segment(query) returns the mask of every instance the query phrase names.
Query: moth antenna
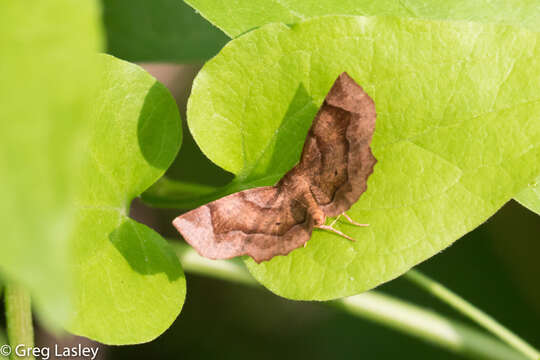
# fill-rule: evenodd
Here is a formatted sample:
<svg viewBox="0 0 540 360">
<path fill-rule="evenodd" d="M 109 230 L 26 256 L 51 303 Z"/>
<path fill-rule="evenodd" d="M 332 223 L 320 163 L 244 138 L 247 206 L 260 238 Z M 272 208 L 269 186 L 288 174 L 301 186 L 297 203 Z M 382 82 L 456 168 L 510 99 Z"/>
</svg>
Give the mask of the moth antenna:
<svg viewBox="0 0 540 360">
<path fill-rule="evenodd" d="M 333 232 L 351 241 L 355 242 L 356 240 L 340 231 L 336 229 L 331 226 L 327 225 L 319 225 L 315 227 L 318 228 L 332 232 Z"/>
<path fill-rule="evenodd" d="M 341 215 L 348 221 L 353 225 L 360 227 L 365 227 L 370 225 L 368 224 L 362 224 L 358 223 L 352 219 L 344 212 L 340 215 L 341 217 Z M 332 226 L 334 223 L 331 224 L 331 225 Z M 337 217 L 339 218 L 339 216 Z M 337 218 L 336 219 L 337 221 Z"/>
</svg>

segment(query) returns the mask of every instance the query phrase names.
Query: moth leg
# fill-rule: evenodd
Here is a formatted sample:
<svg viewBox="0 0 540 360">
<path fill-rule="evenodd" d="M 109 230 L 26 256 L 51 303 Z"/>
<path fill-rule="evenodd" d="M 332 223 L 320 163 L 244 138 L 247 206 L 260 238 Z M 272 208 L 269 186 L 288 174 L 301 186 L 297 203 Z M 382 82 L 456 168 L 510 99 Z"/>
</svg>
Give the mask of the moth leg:
<svg viewBox="0 0 540 360">
<path fill-rule="evenodd" d="M 339 216 L 343 215 L 342 216 L 353 225 L 360 227 L 365 227 L 370 225 L 368 224 L 362 224 L 358 223 L 352 219 L 344 212 Z M 336 219 L 337 221 L 337 218 Z M 333 223 L 332 224 L 333 226 Z"/>
<path fill-rule="evenodd" d="M 340 231 L 336 229 L 331 226 L 327 225 L 319 225 L 314 227 L 333 232 L 351 241 L 355 242 L 356 240 Z"/>
<path fill-rule="evenodd" d="M 333 227 L 333 226 L 339 219 L 342 215 L 342 214 L 338 215 L 332 222 L 329 226 L 332 227 Z"/>
</svg>

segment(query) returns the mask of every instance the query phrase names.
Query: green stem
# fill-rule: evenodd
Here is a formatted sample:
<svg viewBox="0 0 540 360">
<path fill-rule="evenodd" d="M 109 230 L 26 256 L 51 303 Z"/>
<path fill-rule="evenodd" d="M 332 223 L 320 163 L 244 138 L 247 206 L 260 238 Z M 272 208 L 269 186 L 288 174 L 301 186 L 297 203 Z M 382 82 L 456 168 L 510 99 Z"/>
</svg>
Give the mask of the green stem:
<svg viewBox="0 0 540 360">
<path fill-rule="evenodd" d="M 194 208 L 214 200 L 225 191 L 226 187 L 219 187 L 209 186 L 175 180 L 164 176 L 142 194 L 140 199 L 146 204 L 155 207 L 167 208 L 188 209 Z"/>
<path fill-rule="evenodd" d="M 336 302 L 351 313 L 389 327 L 424 341 L 472 359 L 511 360 L 524 359 L 524 357 L 496 339 L 457 321 L 446 318 L 436 313 L 393 297 L 374 291 L 370 291 L 363 294 L 349 297 Z"/>
<path fill-rule="evenodd" d="M 175 249 L 184 270 L 197 274 L 246 285 L 257 286 L 258 284 L 244 268 L 241 264 L 233 260 L 223 261 L 209 260 L 198 255 L 192 248 L 179 244 L 175 244 Z"/>
<path fill-rule="evenodd" d="M 31 304 L 30 296 L 27 290 L 22 286 L 16 283 L 8 282 L 5 287 L 5 304 L 8 340 L 12 350 L 11 355 L 11 360 L 21 360 L 19 359 L 31 360 L 35 358 L 32 356 L 18 357 L 15 353 L 16 347 L 22 344 L 28 349 L 34 346 L 34 339 L 32 319 Z"/>
<path fill-rule="evenodd" d="M 276 183 L 280 178 L 279 174 L 260 178 L 247 180 L 246 176 L 239 175 L 229 183 L 225 185 L 217 187 L 197 184 L 171 179 L 165 176 L 159 180 L 141 195 L 141 200 L 148 205 L 155 207 L 185 209 L 192 209 L 233 193 L 255 187 L 264 186 Z"/>
<path fill-rule="evenodd" d="M 0 347 L 8 343 L 6 339 L 4 330 L 0 328 Z M 3 356 L 0 351 L 0 360 L 8 360 L 8 357 Z"/>
<path fill-rule="evenodd" d="M 352 314 L 389 327 L 459 354 L 465 355 L 473 359 L 514 360 L 525 360 L 523 356 L 499 341 L 471 327 L 396 298 L 374 291 L 326 303 L 327 304 L 336 306 Z M 232 261 L 216 261 L 203 258 L 190 248 L 182 245 L 176 245 L 177 253 L 184 269 L 188 272 L 253 286 L 258 286 L 257 282 L 252 278 L 241 263 Z"/>
<path fill-rule="evenodd" d="M 6 344 L 7 344 L 7 338 L 6 340 L 4 329 L 0 328 L 0 347 Z M 4 287 L 2 283 L 0 283 L 0 300 L 2 297 L 3 287 Z M 0 353 L 0 360 L 7 360 L 8 358 L 4 356 Z"/>
<path fill-rule="evenodd" d="M 416 270 L 411 270 L 403 276 L 416 285 L 425 290 L 442 301 L 448 304 L 486 329 L 528 358 L 535 360 L 540 359 L 540 352 L 488 315 L 445 287 Z"/>
<path fill-rule="evenodd" d="M 7 338 L 6 338 L 4 329 L 0 328 L 0 346 L 6 344 L 7 344 Z M 1 355 L 0 354 L 0 359 L 4 358 Z"/>
</svg>

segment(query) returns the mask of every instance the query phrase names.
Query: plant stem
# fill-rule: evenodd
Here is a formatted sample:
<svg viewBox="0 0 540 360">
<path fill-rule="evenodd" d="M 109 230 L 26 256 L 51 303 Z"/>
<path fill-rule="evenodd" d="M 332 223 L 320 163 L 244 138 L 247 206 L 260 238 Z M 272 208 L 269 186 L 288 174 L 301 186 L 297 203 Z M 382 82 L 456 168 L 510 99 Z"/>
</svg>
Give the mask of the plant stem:
<svg viewBox="0 0 540 360">
<path fill-rule="evenodd" d="M 258 284 L 244 268 L 240 263 L 233 261 L 221 261 L 211 260 L 201 257 L 192 249 L 186 246 L 180 245 L 176 245 L 175 249 L 184 270 L 197 274 L 228 281 L 248 285 L 257 286 Z"/>
<path fill-rule="evenodd" d="M 7 344 L 7 339 L 6 339 L 4 330 L 0 328 L 0 348 L 3 345 Z M 8 360 L 8 357 L 6 357 L 0 354 L 0 360 Z"/>
<path fill-rule="evenodd" d="M 374 291 L 370 291 L 359 295 L 345 298 L 336 302 L 351 313 L 389 327 L 427 342 L 472 359 L 484 359 L 499 360 L 524 359 L 524 357 L 496 339 L 457 321 L 446 318 L 436 313 L 396 298 Z"/>
<path fill-rule="evenodd" d="M 535 360 L 540 359 L 540 352 L 509 330 L 503 326 L 491 317 L 442 285 L 419 272 L 415 270 L 411 270 L 403 276 L 413 283 L 454 308 L 477 323 L 528 358 Z"/>
<path fill-rule="evenodd" d="M 19 359 L 31 360 L 35 358 L 33 356 L 19 357 L 15 355 L 15 349 L 19 344 L 24 344 L 26 348 L 34 346 L 34 339 L 32 319 L 31 304 L 30 296 L 27 290 L 22 286 L 11 281 L 6 283 L 5 290 L 5 302 L 7 329 L 8 339 L 12 349 L 11 360 L 21 360 Z"/>
<path fill-rule="evenodd" d="M 481 332 L 469 326 L 444 317 L 433 312 L 390 296 L 375 291 L 371 291 L 363 294 L 325 303 L 337 307 L 357 316 L 370 320 L 454 352 L 476 359 L 511 360 L 525 360 L 523 356 L 496 339 Z M 232 261 L 221 261 L 209 260 L 201 257 L 191 248 L 178 244 L 176 247 L 177 253 L 184 269 L 188 272 L 253 286 L 258 286 L 257 282 L 252 278 L 241 263 Z"/>
<path fill-rule="evenodd" d="M 7 344 L 7 338 L 6 340 L 4 329 L 0 328 L 0 346 Z M 4 287 L 2 283 L 0 283 L 0 300 L 2 297 L 3 287 Z M 0 354 L 0 360 L 6 360 L 9 359 L 1 354 Z"/>
<path fill-rule="evenodd" d="M 247 180 L 248 174 L 239 175 L 226 185 L 220 186 L 208 186 L 171 179 L 165 176 L 141 194 L 141 200 L 148 205 L 155 207 L 185 209 L 192 209 L 217 199 L 233 193 L 255 187 L 274 184 L 280 179 L 279 175 L 273 175 L 271 176 Z"/>
<path fill-rule="evenodd" d="M 6 338 L 4 329 L 0 328 L 0 346 L 6 344 L 7 344 L 7 340 Z M 1 355 L 0 354 L 0 359 L 4 358 Z"/>
</svg>

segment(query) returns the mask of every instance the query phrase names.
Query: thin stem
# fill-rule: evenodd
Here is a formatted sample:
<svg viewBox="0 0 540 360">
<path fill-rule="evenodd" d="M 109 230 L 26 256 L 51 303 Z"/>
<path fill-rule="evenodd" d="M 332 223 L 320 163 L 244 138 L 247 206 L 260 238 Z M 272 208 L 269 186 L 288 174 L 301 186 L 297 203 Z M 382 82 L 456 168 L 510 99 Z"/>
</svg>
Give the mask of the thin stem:
<svg viewBox="0 0 540 360">
<path fill-rule="evenodd" d="M 499 341 L 471 327 L 393 297 L 375 291 L 371 291 L 363 294 L 325 303 L 326 304 L 335 306 L 352 314 L 378 323 L 446 349 L 475 359 L 512 360 L 525 360 L 523 356 Z M 230 261 L 219 261 L 209 260 L 201 257 L 192 249 L 183 245 L 175 245 L 182 267 L 188 272 L 253 286 L 258 286 L 257 282 L 252 278 L 241 263 Z"/>
<path fill-rule="evenodd" d="M 19 345 L 23 344 L 26 348 L 34 346 L 34 339 L 30 295 L 24 287 L 16 283 L 8 282 L 5 288 L 5 304 L 8 340 L 12 350 L 11 357 L 12 360 L 18 360 L 22 359 L 29 360 L 33 360 L 34 356 L 18 357 L 15 353 L 15 348 Z"/>
<path fill-rule="evenodd" d="M 336 302 L 351 313 L 389 327 L 422 340 L 473 359 L 511 360 L 524 359 L 523 356 L 494 338 L 457 321 L 446 318 L 436 313 L 387 295 L 374 291 L 370 291 L 363 294 L 349 297 Z"/>
<path fill-rule="evenodd" d="M 0 346 L 6 344 L 7 344 L 7 340 L 4 329 L 2 328 L 0 328 Z M 0 359 L 2 359 L 1 355 L 0 354 Z"/>
<path fill-rule="evenodd" d="M 192 248 L 178 244 L 175 244 L 175 249 L 184 270 L 197 274 L 243 284 L 255 286 L 258 284 L 243 267 L 240 263 L 232 261 L 217 261 L 204 258 L 198 255 Z"/>
<path fill-rule="evenodd" d="M 536 360 L 540 359 L 540 352 L 488 315 L 445 287 L 416 270 L 412 270 L 405 274 L 405 277 L 413 283 L 454 308 L 474 321 L 518 351 L 530 359 Z"/>
<path fill-rule="evenodd" d="M 0 328 L 0 347 L 8 343 L 6 338 L 4 329 Z M 4 287 L 2 283 L 0 283 L 0 300 L 2 297 L 3 287 Z M 8 358 L 2 355 L 1 351 L 0 353 L 0 360 L 7 360 Z"/>
<path fill-rule="evenodd" d="M 0 328 L 0 347 L 6 344 L 7 344 L 7 340 L 5 334 L 4 329 Z M 0 350 L 0 360 L 8 360 L 8 357 L 2 355 L 2 353 Z"/>
<path fill-rule="evenodd" d="M 8 343 L 5 335 L 4 329 L 0 328 L 0 347 Z M 0 299 L 2 298 L 3 288 L 4 286 L 1 282 L 0 284 Z M 2 355 L 1 351 L 0 353 L 0 360 L 7 360 L 8 358 Z"/>
<path fill-rule="evenodd" d="M 197 184 L 181 181 L 171 179 L 166 176 L 162 178 L 141 195 L 141 200 L 148 205 L 155 207 L 185 209 L 192 209 L 217 199 L 236 192 L 255 187 L 275 184 L 280 178 L 279 174 L 266 177 L 248 180 L 249 174 L 240 174 L 226 185 L 216 187 Z"/>
<path fill-rule="evenodd" d="M 141 200 L 147 204 L 156 207 L 164 207 L 184 209 L 189 209 L 197 207 L 213 200 L 219 196 L 225 187 L 206 186 L 204 185 L 174 180 L 164 176 L 141 195 Z"/>
</svg>

